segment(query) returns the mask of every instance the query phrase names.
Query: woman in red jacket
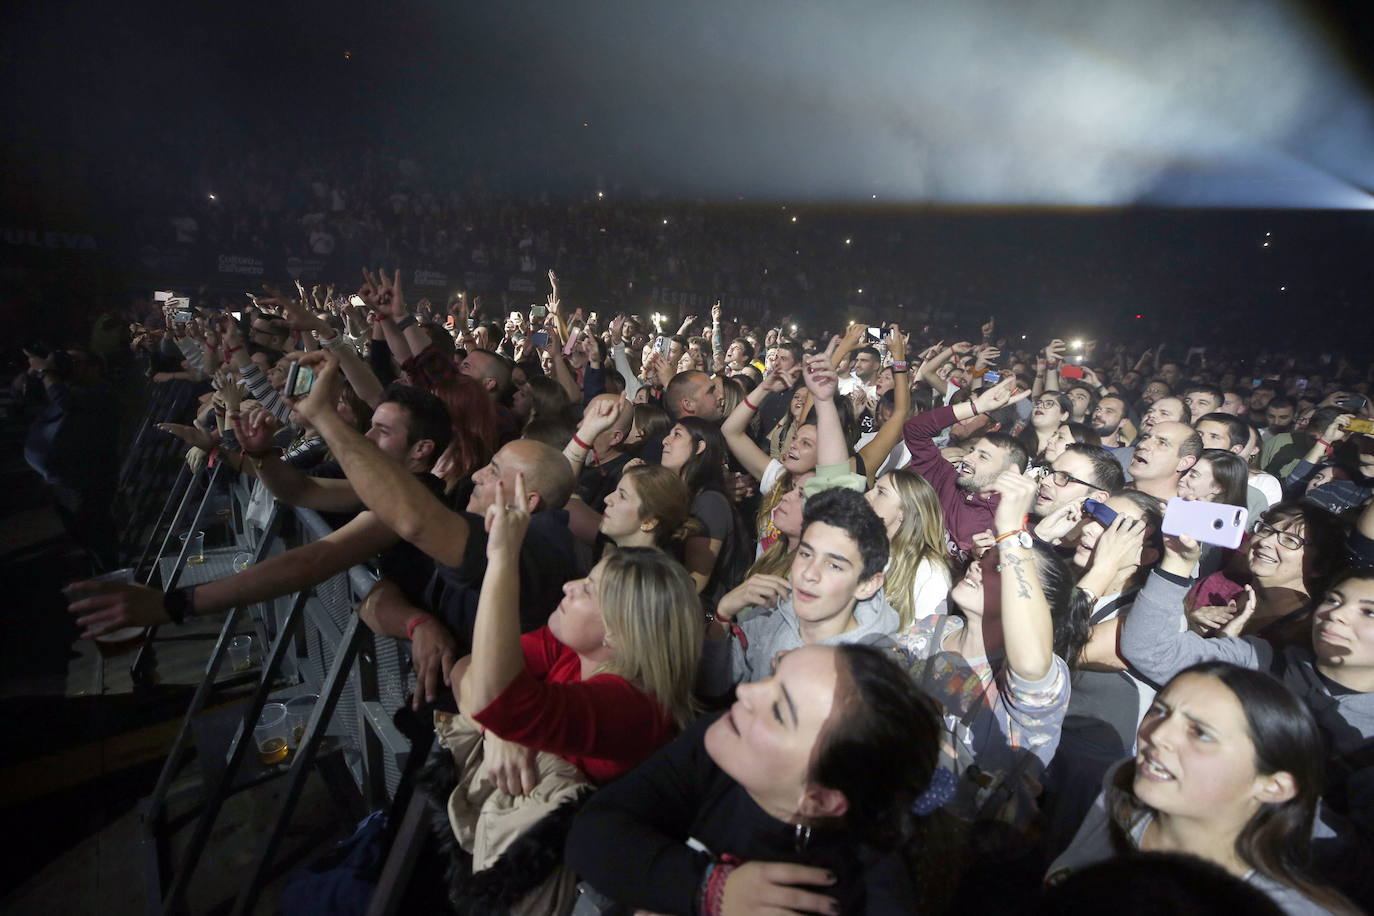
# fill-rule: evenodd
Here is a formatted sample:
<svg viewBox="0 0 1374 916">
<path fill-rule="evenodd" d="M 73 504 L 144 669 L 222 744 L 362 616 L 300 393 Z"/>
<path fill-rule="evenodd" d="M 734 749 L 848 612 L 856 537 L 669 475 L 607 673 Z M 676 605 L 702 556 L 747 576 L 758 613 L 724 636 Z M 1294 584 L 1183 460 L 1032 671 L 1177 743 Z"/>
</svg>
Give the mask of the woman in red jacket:
<svg viewBox="0 0 1374 916">
<path fill-rule="evenodd" d="M 683 567 L 655 548 L 624 548 L 607 553 L 586 578 L 567 583 L 563 599 L 545 627 L 522 636 L 519 631 L 519 553 L 529 519 L 529 502 L 521 475 L 512 494 L 501 493 L 487 512 L 488 562 L 480 597 L 470 656 L 457 662 L 451 678 L 459 708 L 487 731 L 484 753 L 498 786 L 513 795 L 526 794 L 535 787 L 534 753 L 545 751 L 569 760 L 597 785 L 628 771 L 670 740 L 692 716 L 691 692 L 700 654 L 704 616 L 692 579 Z"/>
</svg>

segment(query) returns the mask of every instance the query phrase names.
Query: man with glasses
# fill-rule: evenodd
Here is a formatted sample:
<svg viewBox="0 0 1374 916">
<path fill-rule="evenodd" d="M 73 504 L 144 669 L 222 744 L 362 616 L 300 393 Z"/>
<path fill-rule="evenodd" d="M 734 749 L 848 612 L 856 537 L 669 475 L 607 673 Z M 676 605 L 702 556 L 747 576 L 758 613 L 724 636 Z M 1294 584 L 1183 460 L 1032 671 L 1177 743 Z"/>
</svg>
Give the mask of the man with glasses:
<svg viewBox="0 0 1374 916">
<path fill-rule="evenodd" d="M 1122 469 L 1110 452 L 1104 448 L 1083 443 L 1072 443 L 1056 458 L 1041 479 L 1037 496 L 1031 507 L 1031 514 L 1039 518 L 1048 516 L 1070 504 L 1080 504 L 1088 497 L 1102 502 L 1124 487 L 1125 481 Z"/>
</svg>

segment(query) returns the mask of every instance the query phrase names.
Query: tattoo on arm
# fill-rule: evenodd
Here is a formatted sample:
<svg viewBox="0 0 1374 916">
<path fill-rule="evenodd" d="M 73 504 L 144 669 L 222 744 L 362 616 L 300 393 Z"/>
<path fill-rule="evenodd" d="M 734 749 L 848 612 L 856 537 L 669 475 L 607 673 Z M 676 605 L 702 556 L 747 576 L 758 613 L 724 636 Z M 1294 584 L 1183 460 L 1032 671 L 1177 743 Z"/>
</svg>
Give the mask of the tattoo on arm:
<svg viewBox="0 0 1374 916">
<path fill-rule="evenodd" d="M 1004 559 L 1005 563 L 1011 566 L 1017 585 L 1017 597 L 1025 599 L 1029 599 L 1031 595 L 1030 587 L 1022 559 L 1009 553 Z"/>
</svg>

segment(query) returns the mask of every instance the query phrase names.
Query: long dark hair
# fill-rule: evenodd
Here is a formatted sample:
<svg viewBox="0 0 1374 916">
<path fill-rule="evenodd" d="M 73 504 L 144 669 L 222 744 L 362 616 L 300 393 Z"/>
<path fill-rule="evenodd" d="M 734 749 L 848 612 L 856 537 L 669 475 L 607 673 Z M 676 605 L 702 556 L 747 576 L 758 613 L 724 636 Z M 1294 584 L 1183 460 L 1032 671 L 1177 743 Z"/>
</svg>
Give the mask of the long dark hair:
<svg viewBox="0 0 1374 916">
<path fill-rule="evenodd" d="M 813 783 L 843 792 L 849 804 L 846 812 L 838 821 L 859 841 L 884 852 L 907 842 L 915 833 L 918 819 L 912 809 L 913 802 L 926 790 L 937 765 L 941 727 L 935 707 L 890 653 L 864 644 L 836 645 L 838 676 L 835 705 L 830 724 L 819 739 L 809 776 Z"/>
<path fill-rule="evenodd" d="M 719 427 L 700 418 L 688 416 L 676 421 L 690 434 L 692 453 L 681 470 L 681 474 L 689 489 L 694 495 L 708 489 L 714 489 L 724 492 L 724 474 L 729 452 Z M 704 443 L 705 447 L 698 452 L 699 443 Z"/>
<path fill-rule="evenodd" d="M 1051 613 L 1055 654 L 1065 660 L 1071 668 L 1078 664 L 1091 633 L 1090 621 L 1093 605 L 1086 593 L 1076 588 L 1073 573 L 1067 563 L 1047 544 L 1035 540 L 1033 550 L 1036 561 L 1035 569 L 1045 598 Z"/>
<path fill-rule="evenodd" d="M 1170 683 L 1186 675 L 1210 676 L 1221 682 L 1235 697 L 1245 717 L 1248 735 L 1254 748 L 1254 767 L 1262 776 L 1285 771 L 1291 775 L 1297 792 L 1287 801 L 1263 804 L 1241 829 L 1235 840 L 1235 853 L 1243 861 L 1271 879 L 1296 890 L 1334 912 L 1356 912 L 1345 898 L 1308 878 L 1311 849 L 1311 833 L 1324 782 L 1323 739 L 1311 711 L 1288 688 L 1271 675 L 1219 661 L 1207 661 L 1192 666 L 1176 674 Z M 1151 811 L 1132 792 L 1136 766 L 1133 760 L 1122 766 L 1116 774 L 1110 807 L 1114 840 L 1120 845 L 1138 816 Z"/>
<path fill-rule="evenodd" d="M 1247 489 L 1249 485 L 1249 476 L 1248 467 L 1243 459 L 1230 451 L 1219 449 L 1205 449 L 1199 457 L 1199 461 L 1205 460 L 1209 463 L 1214 479 L 1222 491 L 1214 501 L 1222 504 L 1243 507 L 1247 505 Z"/>
</svg>

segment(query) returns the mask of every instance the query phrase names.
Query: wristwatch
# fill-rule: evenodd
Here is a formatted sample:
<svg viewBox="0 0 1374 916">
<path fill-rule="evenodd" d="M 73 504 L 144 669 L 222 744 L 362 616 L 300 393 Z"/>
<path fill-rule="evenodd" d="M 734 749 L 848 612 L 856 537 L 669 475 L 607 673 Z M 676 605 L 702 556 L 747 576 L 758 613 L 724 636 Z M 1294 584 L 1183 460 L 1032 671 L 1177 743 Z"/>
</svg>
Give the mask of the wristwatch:
<svg viewBox="0 0 1374 916">
<path fill-rule="evenodd" d="M 997 536 L 994 543 L 1000 548 L 1010 546 L 1019 546 L 1026 549 L 1032 548 L 1034 542 L 1031 533 L 1024 527 L 1015 531 L 1007 532 Z"/>
</svg>

